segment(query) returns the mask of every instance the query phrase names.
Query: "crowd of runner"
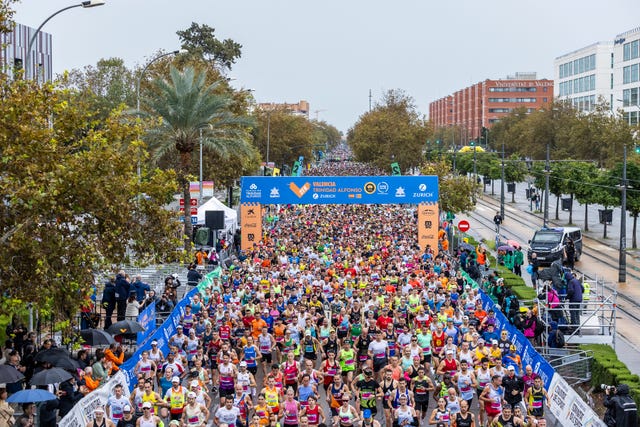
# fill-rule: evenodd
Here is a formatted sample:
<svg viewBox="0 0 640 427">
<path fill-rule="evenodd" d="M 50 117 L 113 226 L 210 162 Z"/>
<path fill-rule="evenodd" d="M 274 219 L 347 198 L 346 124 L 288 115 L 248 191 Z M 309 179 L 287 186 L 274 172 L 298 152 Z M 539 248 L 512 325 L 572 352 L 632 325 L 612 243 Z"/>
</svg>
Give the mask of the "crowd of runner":
<svg viewBox="0 0 640 427">
<path fill-rule="evenodd" d="M 137 385 L 127 398 L 122 387 L 115 387 L 106 406 L 97 408 L 91 426 L 151 427 L 159 425 L 204 426 L 211 420 L 218 426 L 270 427 L 363 426 L 371 427 L 440 426 L 545 426 L 545 410 L 550 400 L 539 376 L 522 363 L 506 330 L 496 330 L 494 313 L 483 311 L 478 290 L 463 276 L 459 253 L 417 247 L 414 209 L 397 206 L 345 205 L 341 206 L 271 206 L 264 239 L 247 252 L 240 252 L 235 264 L 190 301 L 176 334 L 170 338 L 170 351 L 164 355 L 152 341 L 151 350 L 143 353 L 135 368 Z M 334 175 L 353 172 L 353 167 L 337 170 L 331 165 Z"/>
</svg>

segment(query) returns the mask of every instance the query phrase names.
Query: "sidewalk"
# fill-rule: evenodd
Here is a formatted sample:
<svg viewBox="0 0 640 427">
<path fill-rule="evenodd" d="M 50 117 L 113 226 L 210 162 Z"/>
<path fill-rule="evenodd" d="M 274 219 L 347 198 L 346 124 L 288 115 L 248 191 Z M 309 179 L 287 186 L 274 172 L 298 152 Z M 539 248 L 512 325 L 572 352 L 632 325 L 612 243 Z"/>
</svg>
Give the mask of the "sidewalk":
<svg viewBox="0 0 640 427">
<path fill-rule="evenodd" d="M 581 228 L 585 236 L 598 242 L 593 245 L 589 241 L 588 245 L 597 250 L 617 253 L 619 249 L 620 225 L 620 208 L 613 208 L 613 224 L 607 226 L 607 239 L 603 239 L 604 225 L 599 223 L 598 209 L 602 209 L 602 206 L 590 205 L 588 209 L 588 221 L 589 231 L 584 231 L 584 206 L 573 200 L 573 225 Z M 505 216 L 508 224 L 509 216 L 515 215 L 513 210 L 539 218 L 539 223 L 542 224 L 543 212 L 537 213 L 530 210 L 530 203 L 526 198 L 526 190 L 529 186 L 525 183 L 516 184 L 515 203 L 511 203 L 512 197 L 511 193 L 505 193 Z M 635 277 L 630 277 L 629 273 L 637 274 L 640 249 L 627 249 L 627 283 L 619 283 L 617 291 L 640 302 L 640 284 Z M 619 333 L 616 338 L 616 352 L 620 360 L 625 363 L 632 373 L 640 375 L 640 349 Z M 556 197 L 550 194 L 549 203 L 549 226 L 568 226 L 569 212 L 559 209 L 559 220 L 555 220 Z M 491 195 L 491 189 L 490 184 L 486 187 L 488 191 L 484 193 L 484 198 L 492 198 L 499 203 L 500 199 L 500 180 L 495 181 L 495 195 Z M 627 247 L 631 247 L 631 234 L 634 219 L 627 214 Z M 540 211 L 544 209 L 543 203 L 540 204 Z M 627 321 L 627 319 L 621 319 L 618 323 Z"/>
</svg>

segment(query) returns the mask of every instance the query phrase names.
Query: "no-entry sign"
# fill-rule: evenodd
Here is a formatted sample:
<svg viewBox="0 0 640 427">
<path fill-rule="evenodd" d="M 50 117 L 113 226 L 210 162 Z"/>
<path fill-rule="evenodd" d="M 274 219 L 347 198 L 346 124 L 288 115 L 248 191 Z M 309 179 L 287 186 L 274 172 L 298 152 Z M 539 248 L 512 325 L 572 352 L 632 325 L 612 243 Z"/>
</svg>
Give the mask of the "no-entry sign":
<svg viewBox="0 0 640 427">
<path fill-rule="evenodd" d="M 470 225 L 468 221 L 464 220 L 460 220 L 458 224 L 458 229 L 462 232 L 466 232 L 470 229 Z"/>
</svg>

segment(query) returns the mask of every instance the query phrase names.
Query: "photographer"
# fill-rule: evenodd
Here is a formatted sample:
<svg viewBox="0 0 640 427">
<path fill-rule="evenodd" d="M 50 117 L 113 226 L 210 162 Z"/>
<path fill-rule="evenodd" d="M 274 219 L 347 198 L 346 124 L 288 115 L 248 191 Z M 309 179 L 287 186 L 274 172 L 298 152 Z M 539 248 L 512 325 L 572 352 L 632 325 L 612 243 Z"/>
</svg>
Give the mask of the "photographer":
<svg viewBox="0 0 640 427">
<path fill-rule="evenodd" d="M 638 425 L 637 407 L 634 401 L 629 395 L 629 387 L 625 384 L 620 384 L 617 388 L 613 387 L 607 387 L 604 405 L 607 409 L 604 418 L 606 425 L 610 427 L 629 427 Z"/>
</svg>

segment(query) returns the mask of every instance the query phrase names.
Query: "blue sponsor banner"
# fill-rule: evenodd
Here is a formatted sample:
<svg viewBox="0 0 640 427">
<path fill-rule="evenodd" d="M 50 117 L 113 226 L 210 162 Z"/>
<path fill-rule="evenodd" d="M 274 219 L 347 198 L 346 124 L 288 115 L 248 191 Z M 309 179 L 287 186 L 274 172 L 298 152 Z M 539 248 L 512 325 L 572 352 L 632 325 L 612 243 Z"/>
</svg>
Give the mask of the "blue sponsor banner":
<svg viewBox="0 0 640 427">
<path fill-rule="evenodd" d="M 494 310 L 496 319 L 496 331 L 507 330 L 511 341 L 516 347 L 517 354 L 520 355 L 523 369 L 528 365 L 532 366 L 533 371 L 541 377 L 546 388 L 549 389 L 555 372 L 552 366 L 535 349 L 535 348 L 523 334 L 509 322 L 505 315 L 498 309 L 496 309 L 496 305 L 484 291 L 479 289 L 483 310 L 487 311 Z M 467 274 L 467 279 L 472 283 L 474 287 L 479 287 Z"/>
<path fill-rule="evenodd" d="M 147 308 L 140 313 L 137 320 L 146 330 L 137 333 L 137 344 L 141 345 L 151 333 L 155 330 L 156 322 L 156 317 L 155 302 L 152 302 Z"/>
<path fill-rule="evenodd" d="M 143 351 L 149 351 L 151 347 L 150 343 L 155 340 L 158 344 L 158 347 L 162 352 L 165 358 L 169 351 L 168 345 L 170 337 L 176 333 L 176 328 L 179 324 L 185 312 L 186 305 L 190 304 L 193 297 L 198 291 L 197 286 L 188 292 L 185 296 L 175 307 L 169 316 L 160 327 L 155 330 L 147 339 L 143 345 L 138 347 L 137 351 L 126 361 L 121 365 L 120 370 L 129 378 L 129 388 L 131 392 L 137 383 L 137 378 L 134 372 L 135 367 L 140 358 Z"/>
<path fill-rule="evenodd" d="M 436 203 L 439 197 L 437 176 L 357 176 L 315 177 L 310 176 L 296 177 L 275 177 L 247 176 L 242 178 L 241 185 L 241 203 L 280 204 L 403 204 Z"/>
</svg>

